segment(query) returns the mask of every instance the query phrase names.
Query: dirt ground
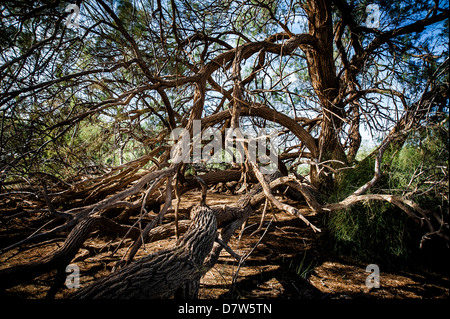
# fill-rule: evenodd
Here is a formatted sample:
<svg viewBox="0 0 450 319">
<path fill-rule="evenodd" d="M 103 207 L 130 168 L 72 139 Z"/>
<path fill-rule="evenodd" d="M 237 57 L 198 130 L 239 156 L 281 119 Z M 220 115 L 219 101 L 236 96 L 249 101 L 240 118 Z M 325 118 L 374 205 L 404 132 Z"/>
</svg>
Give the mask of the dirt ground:
<svg viewBox="0 0 450 319">
<path fill-rule="evenodd" d="M 237 233 L 230 242 L 230 247 L 238 254 L 246 258 L 242 264 L 224 250 L 217 264 L 202 278 L 199 295 L 201 299 L 234 298 L 255 298 L 259 299 L 278 298 L 309 299 L 350 299 L 365 298 L 388 299 L 448 299 L 450 283 L 448 273 L 443 275 L 429 271 L 386 271 L 380 268 L 380 288 L 367 288 L 365 282 L 370 273 L 365 271 L 367 265 L 358 263 L 347 258 L 336 257 L 321 245 L 321 233 L 315 233 L 300 220 L 283 212 L 269 210 L 260 232 L 255 232 L 260 222 L 260 214 L 252 214 L 241 236 Z M 73 261 L 80 269 L 80 286 L 89 285 L 96 279 L 108 274 L 114 265 L 125 253 L 132 240 L 125 240 L 125 246 L 112 253 L 122 238 L 115 237 L 93 236 L 86 242 Z M 0 257 L 0 269 L 37 259 L 51 252 L 63 243 L 63 236 L 60 240 L 52 241 L 43 246 L 20 253 L 16 248 Z M 35 299 L 44 297 L 51 284 L 53 273 L 43 275 L 28 283 L 6 290 L 6 297 Z M 174 237 L 144 245 L 135 258 L 169 247 L 174 244 Z M 208 194 L 208 205 L 223 204 L 230 205 L 239 197 L 220 194 Z M 181 208 L 188 207 L 199 200 L 198 192 L 191 192 L 184 195 L 180 203 Z M 62 288 L 55 298 L 65 298 L 72 293 L 74 289 Z M 2 247 L 7 235 L 13 234 L 10 228 L 6 231 L 3 224 L 0 230 Z M 315 216 L 308 216 L 314 223 Z"/>
</svg>

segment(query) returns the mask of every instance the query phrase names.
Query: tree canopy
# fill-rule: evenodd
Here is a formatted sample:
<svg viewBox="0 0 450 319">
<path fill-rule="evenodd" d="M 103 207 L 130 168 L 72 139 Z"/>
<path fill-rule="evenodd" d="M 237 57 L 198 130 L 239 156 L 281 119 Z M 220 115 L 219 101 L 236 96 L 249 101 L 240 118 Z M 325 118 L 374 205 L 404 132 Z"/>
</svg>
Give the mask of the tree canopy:
<svg viewBox="0 0 450 319">
<path fill-rule="evenodd" d="M 126 225 L 126 215 L 147 213 L 155 204 L 157 216 L 147 229 L 147 235 L 182 192 L 200 185 L 191 175 L 206 167 L 207 175 L 200 175 L 209 187 L 223 182 L 260 183 L 264 200 L 299 217 L 316 230 L 299 208 L 279 202 L 272 194 L 276 187 L 289 185 L 305 200 L 310 210 L 320 214 L 336 212 L 365 201 L 389 202 L 424 228 L 422 240 L 434 237 L 448 238 L 448 151 L 442 151 L 448 146 L 449 78 L 448 39 L 449 7 L 446 1 L 412 1 L 238 0 L 202 1 L 180 0 L 106 0 L 66 2 L 47 1 L 3 1 L 0 7 L 0 118 L 0 201 L 5 211 L 47 211 L 54 219 L 63 221 L 2 248 L 2 252 L 33 241 L 38 242 L 74 227 L 87 218 L 98 216 Z M 202 130 L 212 127 L 222 132 L 227 128 L 258 131 L 264 128 L 269 134 L 278 134 L 278 175 L 268 178 L 258 173 L 258 164 L 240 163 L 173 163 L 170 156 L 170 133 L 181 127 L 192 133 L 195 120 L 200 120 Z M 235 230 L 248 216 L 242 212 L 231 230 Z M 158 196 L 157 189 L 162 189 L 166 196 Z M 374 148 L 365 153 L 363 145 Z"/>
</svg>

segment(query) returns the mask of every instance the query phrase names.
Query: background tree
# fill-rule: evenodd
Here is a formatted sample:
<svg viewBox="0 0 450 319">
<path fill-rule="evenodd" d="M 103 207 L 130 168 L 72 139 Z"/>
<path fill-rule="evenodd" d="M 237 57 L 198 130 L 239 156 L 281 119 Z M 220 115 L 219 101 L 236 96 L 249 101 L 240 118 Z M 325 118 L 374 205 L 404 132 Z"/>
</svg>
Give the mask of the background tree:
<svg viewBox="0 0 450 319">
<path fill-rule="evenodd" d="M 298 216 L 315 230 L 320 230 L 306 219 L 298 208 L 280 202 L 271 194 L 274 186 L 288 185 L 299 193 L 314 212 L 331 214 L 367 200 L 389 202 L 424 228 L 422 240 L 433 236 L 448 239 L 448 183 L 448 163 L 438 151 L 429 163 L 426 156 L 418 157 L 412 172 L 401 161 L 411 147 L 415 152 L 437 147 L 432 142 L 435 135 L 448 147 L 448 4 L 444 1 L 320 1 L 194 1 L 186 0 L 98 1 L 76 2 L 79 9 L 79 26 L 67 20 L 78 12 L 66 12 L 68 4 L 52 1 L 6 1 L 1 4 L 0 101 L 1 128 L 0 135 L 1 203 L 6 214 L 46 211 L 57 221 L 25 239 L 4 246 L 2 253 L 18 246 L 41 241 L 72 228 L 87 218 L 102 217 L 101 225 L 126 233 L 130 228 L 129 215 L 152 211 L 158 215 L 145 229 L 147 235 L 169 208 L 173 199 L 199 184 L 186 174 L 193 171 L 188 163 L 173 164 L 170 160 L 169 134 L 176 128 L 193 129 L 193 120 L 201 120 L 203 130 L 212 126 L 224 131 L 228 127 L 256 130 L 260 128 L 280 132 L 279 171 L 288 178 L 273 176 L 267 180 L 259 174 L 257 165 L 241 165 L 237 171 L 223 165 L 220 171 L 201 176 L 208 185 L 231 181 L 258 182 L 265 198 L 279 208 Z M 258 204 L 247 199 L 238 204 L 239 211 L 234 220 L 225 219 L 222 245 L 248 216 L 247 206 Z M 364 159 L 356 160 L 364 137 L 378 138 L 378 147 Z M 417 200 L 417 194 L 430 193 L 430 182 L 440 203 Z M 366 11 L 369 4 L 377 4 L 380 19 L 371 24 L 371 13 Z M 387 165 L 392 160 L 402 169 L 401 178 Z M 224 247 L 216 243 L 214 254 Z M 166 197 L 156 196 L 159 187 Z M 124 259 L 130 264 L 132 254 Z"/>
</svg>

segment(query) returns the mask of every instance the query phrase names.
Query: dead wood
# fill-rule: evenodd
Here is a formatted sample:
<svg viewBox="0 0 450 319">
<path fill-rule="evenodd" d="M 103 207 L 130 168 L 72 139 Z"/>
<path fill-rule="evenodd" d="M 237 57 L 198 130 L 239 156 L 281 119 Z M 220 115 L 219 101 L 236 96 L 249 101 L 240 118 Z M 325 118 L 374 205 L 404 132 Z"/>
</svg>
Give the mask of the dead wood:
<svg viewBox="0 0 450 319">
<path fill-rule="evenodd" d="M 132 246 L 130 251 L 125 260 L 125 264 L 129 264 L 143 243 L 146 239 L 150 231 L 155 227 L 157 223 L 161 222 L 171 203 L 172 199 L 172 178 L 170 175 L 167 180 L 166 187 L 166 199 L 165 203 L 163 207 L 156 217 L 145 227 L 141 234 Z"/>
<path fill-rule="evenodd" d="M 2 249 L 1 253 L 6 252 L 18 246 L 28 243 L 46 239 L 64 230 L 70 229 L 76 225 L 82 220 L 97 213 L 109 208 L 114 207 L 123 200 L 128 197 L 136 194 L 148 183 L 156 179 L 171 176 L 176 172 L 177 167 L 176 165 L 166 169 L 150 172 L 146 174 L 130 187 L 122 191 L 102 200 L 97 203 L 81 207 L 71 209 L 65 212 L 65 214 L 69 214 L 74 217 L 64 224 L 56 227 L 46 232 L 35 234 L 24 239 L 14 244 Z"/>
<path fill-rule="evenodd" d="M 186 291 L 186 286 L 198 287 L 198 282 L 203 272 L 202 268 L 204 259 L 211 250 L 216 234 L 217 225 L 215 217 L 211 209 L 206 206 L 196 206 L 193 210 L 194 217 L 187 232 L 175 247 L 152 254 L 128 265 L 116 272 L 98 281 L 92 285 L 78 291 L 71 297 L 76 299 L 97 298 L 165 298 L 173 296 L 180 289 Z M 193 290 L 189 287 L 188 291 Z"/>
<path fill-rule="evenodd" d="M 75 256 L 81 246 L 91 233 L 92 229 L 99 222 L 99 218 L 95 217 L 88 217 L 76 225 L 69 234 L 62 246 L 54 252 L 46 256 L 39 260 L 25 264 L 16 266 L 9 268 L 0 270 L 0 288 L 5 289 L 30 280 L 42 274 L 50 271 L 54 269 L 64 272 L 65 268 Z"/>
</svg>

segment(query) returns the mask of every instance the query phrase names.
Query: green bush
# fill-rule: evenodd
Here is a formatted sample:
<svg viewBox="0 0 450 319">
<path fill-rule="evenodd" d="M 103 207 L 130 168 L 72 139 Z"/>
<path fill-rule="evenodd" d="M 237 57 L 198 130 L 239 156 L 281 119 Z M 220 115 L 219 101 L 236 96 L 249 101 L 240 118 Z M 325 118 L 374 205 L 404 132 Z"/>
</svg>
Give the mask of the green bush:
<svg viewBox="0 0 450 319">
<path fill-rule="evenodd" d="M 427 128 L 413 133 L 400 150 L 388 149 L 383 157 L 382 166 L 383 175 L 369 193 L 380 193 L 398 195 L 412 200 L 424 209 L 431 210 L 441 216 L 444 220 L 448 220 L 448 166 L 449 148 L 448 119 L 432 128 Z M 332 246 L 338 254 L 351 256 L 361 261 L 389 264 L 397 262 L 404 262 L 411 258 L 418 248 L 421 237 L 424 233 L 405 213 L 398 208 L 386 202 L 375 201 L 356 204 L 349 209 L 332 212 L 326 218 L 325 222 L 328 229 Z M 374 167 L 374 158 L 367 157 L 356 165 L 355 169 L 346 171 L 342 176 L 334 194 L 330 200 L 336 201 L 342 200 L 373 177 Z"/>
<path fill-rule="evenodd" d="M 411 231 L 411 226 L 408 222 L 406 214 L 388 203 L 380 202 L 368 202 L 355 205 L 349 209 L 337 211 L 330 214 L 328 221 L 328 225 L 334 250 L 339 254 L 350 256 L 361 261 L 371 263 L 390 263 L 407 260 L 411 252 L 410 245 L 413 237 Z"/>
</svg>

